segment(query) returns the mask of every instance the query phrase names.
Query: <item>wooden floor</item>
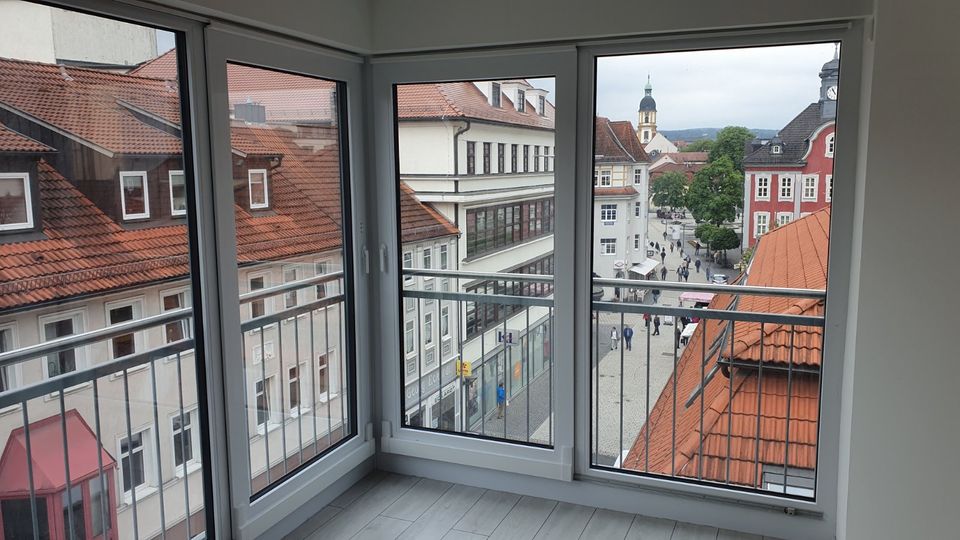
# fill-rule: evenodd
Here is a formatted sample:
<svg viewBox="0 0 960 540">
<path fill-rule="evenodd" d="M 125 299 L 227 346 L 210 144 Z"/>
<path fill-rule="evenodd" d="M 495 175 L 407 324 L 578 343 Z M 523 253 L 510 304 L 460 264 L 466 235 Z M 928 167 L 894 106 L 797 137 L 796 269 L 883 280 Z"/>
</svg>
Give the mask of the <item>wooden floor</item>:
<svg viewBox="0 0 960 540">
<path fill-rule="evenodd" d="M 419 540 L 423 539 L 468 540 L 497 539 L 526 540 L 530 539 L 675 540 L 762 540 L 759 536 L 666 520 L 443 482 L 375 471 L 349 489 L 286 538 L 295 540 L 398 539 Z"/>
</svg>

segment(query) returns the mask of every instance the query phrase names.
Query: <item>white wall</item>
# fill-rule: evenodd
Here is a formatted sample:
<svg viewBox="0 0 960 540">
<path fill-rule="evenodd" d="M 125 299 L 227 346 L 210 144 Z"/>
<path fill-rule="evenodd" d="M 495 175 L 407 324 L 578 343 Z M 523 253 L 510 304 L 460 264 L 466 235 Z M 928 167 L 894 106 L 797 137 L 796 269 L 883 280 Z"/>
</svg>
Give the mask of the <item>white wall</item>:
<svg viewBox="0 0 960 540">
<path fill-rule="evenodd" d="M 46 6 L 13 0 L 0 0 L 0 12 L 4 13 L 5 21 L 0 22 L 0 27 L 3 37 L 0 41 L 0 57 L 11 58 L 51 63 L 55 60 L 54 46 L 52 38 L 52 10 Z"/>
<path fill-rule="evenodd" d="M 863 81 L 871 90 L 863 204 L 861 266 L 855 324 L 852 392 L 848 392 L 850 434 L 845 506 L 841 503 L 838 537 L 853 540 L 880 538 L 960 538 L 960 504 L 957 497 L 960 475 L 957 459 L 960 447 L 960 352 L 956 338 L 960 298 L 955 278 L 959 262 L 955 242 L 960 223 L 956 207 L 960 192 L 954 161 L 960 118 L 955 89 L 960 82 L 955 26 L 960 22 L 960 5 L 952 2 L 925 0 L 906 3 L 895 0 L 879 0 L 873 70 Z"/>
</svg>

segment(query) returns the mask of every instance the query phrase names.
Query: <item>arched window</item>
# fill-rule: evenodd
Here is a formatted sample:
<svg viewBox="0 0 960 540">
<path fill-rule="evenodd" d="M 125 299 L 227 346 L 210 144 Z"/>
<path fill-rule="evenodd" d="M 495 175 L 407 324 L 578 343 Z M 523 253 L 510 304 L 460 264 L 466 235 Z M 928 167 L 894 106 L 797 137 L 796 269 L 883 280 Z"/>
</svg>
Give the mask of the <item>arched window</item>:
<svg viewBox="0 0 960 540">
<path fill-rule="evenodd" d="M 825 142 L 826 149 L 825 152 L 825 157 L 833 157 L 835 148 L 835 133 L 831 133 L 826 137 Z"/>
</svg>

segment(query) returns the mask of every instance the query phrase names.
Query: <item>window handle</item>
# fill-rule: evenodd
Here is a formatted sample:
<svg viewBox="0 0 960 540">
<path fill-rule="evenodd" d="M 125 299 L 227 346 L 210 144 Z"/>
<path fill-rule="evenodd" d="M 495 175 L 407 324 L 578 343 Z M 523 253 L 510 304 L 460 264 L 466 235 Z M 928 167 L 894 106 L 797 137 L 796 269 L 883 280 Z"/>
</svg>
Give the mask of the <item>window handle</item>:
<svg viewBox="0 0 960 540">
<path fill-rule="evenodd" d="M 380 272 L 384 274 L 387 270 L 387 248 L 385 244 L 381 244 L 380 249 Z"/>
</svg>

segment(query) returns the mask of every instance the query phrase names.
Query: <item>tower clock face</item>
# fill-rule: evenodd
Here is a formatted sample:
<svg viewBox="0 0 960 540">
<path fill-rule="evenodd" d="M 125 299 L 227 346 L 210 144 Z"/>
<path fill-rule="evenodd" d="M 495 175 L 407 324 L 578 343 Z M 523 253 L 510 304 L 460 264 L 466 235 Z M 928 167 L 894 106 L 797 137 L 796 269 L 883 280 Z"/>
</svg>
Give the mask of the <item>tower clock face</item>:
<svg viewBox="0 0 960 540">
<path fill-rule="evenodd" d="M 828 87 L 826 94 L 827 98 L 831 100 L 836 100 L 837 98 L 837 87 L 838 86 L 835 85 Z"/>
</svg>

